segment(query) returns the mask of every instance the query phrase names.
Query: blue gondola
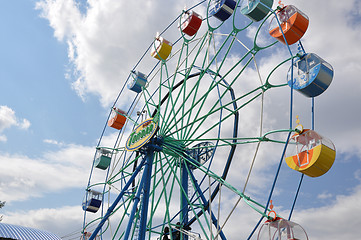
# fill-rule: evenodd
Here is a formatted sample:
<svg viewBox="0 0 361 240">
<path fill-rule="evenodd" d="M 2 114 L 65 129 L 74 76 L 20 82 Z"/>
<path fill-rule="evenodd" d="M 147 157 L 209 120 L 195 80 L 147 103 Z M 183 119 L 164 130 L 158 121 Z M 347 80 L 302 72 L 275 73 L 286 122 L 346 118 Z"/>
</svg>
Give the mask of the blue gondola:
<svg viewBox="0 0 361 240">
<path fill-rule="evenodd" d="M 209 15 L 213 16 L 222 21 L 224 21 L 228 19 L 233 13 L 234 10 L 236 6 L 236 2 L 233 0 L 212 0 L 210 4 L 209 11 Z"/>
<path fill-rule="evenodd" d="M 102 193 L 92 190 L 88 190 L 86 195 L 85 199 L 82 204 L 82 207 L 84 211 L 88 211 L 94 213 L 96 213 L 100 207 L 102 202 Z"/>
<path fill-rule="evenodd" d="M 147 76 L 144 74 L 138 71 L 132 71 L 131 76 L 130 82 L 128 86 L 129 89 L 137 93 L 139 93 L 142 91 L 142 87 L 146 87 L 145 86 L 147 82 Z"/>
<path fill-rule="evenodd" d="M 290 69 L 289 69 L 287 78 L 289 86 L 298 91 L 304 95 L 308 97 L 316 97 L 322 93 L 328 88 L 332 81 L 333 77 L 333 69 L 331 65 L 315 54 L 311 53 L 308 53 L 299 58 L 293 65 L 293 82 L 291 78 L 292 65 Z"/>
<path fill-rule="evenodd" d="M 243 0 L 241 4 L 241 13 L 249 18 L 253 21 L 257 22 L 261 20 L 265 17 L 266 17 L 269 12 L 271 9 L 273 4 L 273 0 Z"/>
</svg>

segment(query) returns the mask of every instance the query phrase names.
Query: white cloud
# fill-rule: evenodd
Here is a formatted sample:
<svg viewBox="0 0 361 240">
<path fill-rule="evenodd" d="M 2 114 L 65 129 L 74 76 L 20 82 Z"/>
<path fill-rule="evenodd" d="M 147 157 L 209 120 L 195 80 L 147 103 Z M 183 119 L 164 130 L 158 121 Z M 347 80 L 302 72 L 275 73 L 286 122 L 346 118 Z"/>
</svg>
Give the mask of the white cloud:
<svg viewBox="0 0 361 240">
<path fill-rule="evenodd" d="M 23 130 L 27 130 L 30 126 L 31 124 L 29 120 L 25 119 L 19 119 L 17 118 L 14 110 L 7 106 L 2 105 L 1 107 L 0 105 L 0 133 L 1 133 L 7 129 L 11 128 L 11 127 L 15 126 Z M 8 138 L 4 135 L 0 135 L 0 141 L 6 142 Z"/>
<path fill-rule="evenodd" d="M 31 124 L 29 120 L 25 119 L 24 119 L 18 124 L 19 128 L 27 130 L 25 129 L 28 129 L 31 125 Z"/>
<path fill-rule="evenodd" d="M 173 19 L 182 11 L 184 3 L 175 3 L 167 1 L 153 1 L 149 0 L 140 2 L 136 1 L 127 2 L 106 0 L 107 1 L 90 1 L 86 14 L 82 15 L 73 0 L 45 0 L 37 2 L 37 8 L 42 11 L 41 16 L 49 20 L 50 26 L 54 28 L 54 33 L 57 39 L 66 41 L 69 47 L 68 52 L 69 59 L 75 68 L 70 72 L 73 76 L 73 87 L 80 97 L 86 98 L 86 94 L 92 93 L 99 97 L 103 105 L 108 105 L 116 96 L 134 65 L 153 40 L 156 32 L 165 28 L 167 24 L 163 19 Z M 150 63 L 155 64 L 154 60 L 147 54 Z M 192 1 L 187 1 L 189 7 Z"/>
<path fill-rule="evenodd" d="M 4 131 L 6 129 L 11 127 L 12 126 L 17 125 L 17 121 L 15 115 L 15 111 L 10 108 L 6 106 L 0 106 L 0 132 Z"/>
<path fill-rule="evenodd" d="M 6 142 L 7 141 L 7 137 L 4 135 L 0 135 L 0 141 L 2 142 Z"/>
<path fill-rule="evenodd" d="M 43 142 L 49 144 L 60 146 L 64 146 L 64 143 L 60 142 L 56 140 L 50 139 L 44 139 Z"/>
<path fill-rule="evenodd" d="M 82 216 L 83 212 L 80 206 L 65 206 L 58 208 L 43 208 L 35 210 L 23 211 L 5 212 L 3 222 L 5 223 L 29 227 L 49 231 L 61 237 L 67 234 L 72 233 L 71 237 L 77 236 L 77 239 L 79 239 L 82 227 Z"/>
<path fill-rule="evenodd" d="M 152 40 L 156 31 L 163 29 L 169 23 L 163 19 L 171 20 L 179 14 L 184 4 L 191 6 L 191 0 L 176 4 L 165 1 L 143 1 L 139 3 L 135 1 L 128 3 L 126 7 L 122 2 L 104 1 L 89 1 L 87 12 L 82 15 L 74 1 L 43 0 L 37 4 L 37 8 L 42 10 L 42 16 L 48 19 L 56 37 L 60 40 L 66 40 L 69 47 L 69 58 L 74 67 L 73 87 L 84 100 L 89 92 L 98 95 L 103 105 L 108 105 L 115 97 L 132 68 Z M 361 49 L 356 43 L 361 41 L 360 31 L 355 31 L 358 25 L 351 24 L 349 15 L 356 16 L 360 5 L 354 0 L 341 5 L 336 1 L 327 1 L 327 11 L 319 11 L 326 4 L 323 0 L 316 3 L 307 2 L 289 1 L 308 15 L 310 19 L 310 26 L 303 39 L 303 43 L 307 51 L 316 53 L 332 64 L 335 70 L 335 79 L 325 94 L 316 99 L 318 118 L 316 122 L 322 132 L 344 123 L 341 131 L 334 131 L 330 134 L 324 133 L 326 137 L 341 139 L 341 141 L 336 141 L 338 148 L 346 151 L 360 149 L 356 140 L 347 145 L 345 140 L 350 137 L 355 136 L 356 121 L 343 117 L 349 115 L 348 110 L 357 107 L 343 108 L 361 100 L 357 92 L 361 85 L 357 81 L 357 74 L 361 68 L 359 58 Z M 167 35 L 168 39 L 176 39 L 178 33 L 173 27 Z M 151 66 L 155 63 L 146 53 L 145 65 Z M 344 92 L 351 93 L 343 98 L 333 98 Z M 129 9 L 142 9 L 141 14 L 135 14 Z M 332 118 L 328 117 L 330 112 L 338 112 Z M 357 119 L 361 119 L 361 115 L 356 113 Z M 333 34 L 336 32 L 342 32 L 342 34 Z M 296 101 L 296 105 L 303 105 Z M 282 48 L 280 43 L 277 48 Z M 133 23 L 130 27 L 128 23 Z M 344 46 L 354 46 L 349 48 Z"/>
<path fill-rule="evenodd" d="M 33 197 L 39 197 L 48 192 L 55 192 L 62 189 L 67 189 L 77 187 L 84 187 L 94 155 L 94 148 L 77 145 L 69 145 L 57 151 L 44 153 L 41 158 L 31 158 L 21 155 L 2 153 L 0 156 L 0 161 L 6 163 L 0 169 L 0 194 L 2 198 L 9 202 L 16 201 L 23 201 Z"/>
<path fill-rule="evenodd" d="M 361 211 L 361 205 L 359 204 L 361 197 L 361 186 L 359 186 L 349 195 L 338 195 L 334 200 L 324 207 L 318 208 L 313 208 L 301 210 L 298 210 L 294 215 L 293 221 L 297 222 L 303 226 L 307 232 L 310 239 L 317 240 L 328 239 L 332 240 L 343 239 L 355 239 L 359 238 L 359 228 L 361 221 L 358 216 Z"/>
<path fill-rule="evenodd" d="M 50 25 L 54 30 L 54 35 L 58 40 L 62 40 L 65 38 L 71 38 L 73 32 L 76 32 L 76 30 L 80 24 L 81 20 L 81 15 L 79 11 L 76 6 L 75 2 L 72 0 L 55 1 L 53 0 L 46 0 L 37 2 L 36 7 L 38 9 L 42 9 L 42 13 L 41 16 L 49 19 Z"/>
<path fill-rule="evenodd" d="M 59 144 L 59 142 L 55 140 L 50 139 L 46 139 L 42 141 L 45 143 L 57 145 Z"/>
<path fill-rule="evenodd" d="M 324 199 L 329 199 L 333 197 L 333 194 L 325 192 L 322 193 L 317 195 L 317 199 L 326 200 Z"/>
</svg>

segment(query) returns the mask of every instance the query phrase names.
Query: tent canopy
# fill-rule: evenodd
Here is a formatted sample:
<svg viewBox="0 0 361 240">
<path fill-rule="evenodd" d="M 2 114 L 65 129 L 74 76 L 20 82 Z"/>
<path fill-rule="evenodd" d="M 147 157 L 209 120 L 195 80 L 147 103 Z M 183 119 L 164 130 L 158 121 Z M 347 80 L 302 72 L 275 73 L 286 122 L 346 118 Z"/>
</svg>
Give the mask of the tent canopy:
<svg viewBox="0 0 361 240">
<path fill-rule="evenodd" d="M 61 240 L 61 238 L 52 233 L 45 231 L 26 227 L 13 225 L 10 224 L 0 223 L 0 240 L 2 239 L 23 240 Z"/>
</svg>

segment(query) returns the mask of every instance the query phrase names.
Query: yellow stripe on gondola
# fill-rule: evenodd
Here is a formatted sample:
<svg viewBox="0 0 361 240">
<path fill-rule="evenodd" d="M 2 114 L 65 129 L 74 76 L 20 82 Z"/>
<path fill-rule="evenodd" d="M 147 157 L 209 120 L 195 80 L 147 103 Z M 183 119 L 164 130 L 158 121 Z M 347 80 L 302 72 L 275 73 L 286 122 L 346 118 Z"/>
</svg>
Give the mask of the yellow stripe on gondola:
<svg viewBox="0 0 361 240">
<path fill-rule="evenodd" d="M 336 154 L 336 151 L 322 144 L 321 144 L 309 150 L 305 151 L 292 156 L 286 157 L 286 162 L 288 166 L 292 169 L 300 172 L 311 177 L 318 177 L 326 173 L 332 166 L 334 162 Z M 305 158 L 309 158 L 308 163 L 304 163 Z"/>
</svg>

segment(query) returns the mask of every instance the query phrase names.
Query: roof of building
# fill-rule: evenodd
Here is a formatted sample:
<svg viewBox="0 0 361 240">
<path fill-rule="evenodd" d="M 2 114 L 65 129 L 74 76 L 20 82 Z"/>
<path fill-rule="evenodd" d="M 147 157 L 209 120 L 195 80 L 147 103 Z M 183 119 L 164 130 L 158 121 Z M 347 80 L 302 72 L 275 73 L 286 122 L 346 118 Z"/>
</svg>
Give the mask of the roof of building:
<svg viewBox="0 0 361 240">
<path fill-rule="evenodd" d="M 52 233 L 45 231 L 32 228 L 25 227 L 2 223 L 0 223 L 0 238 L 5 238 L 19 240 L 61 240 L 61 238 Z"/>
</svg>

